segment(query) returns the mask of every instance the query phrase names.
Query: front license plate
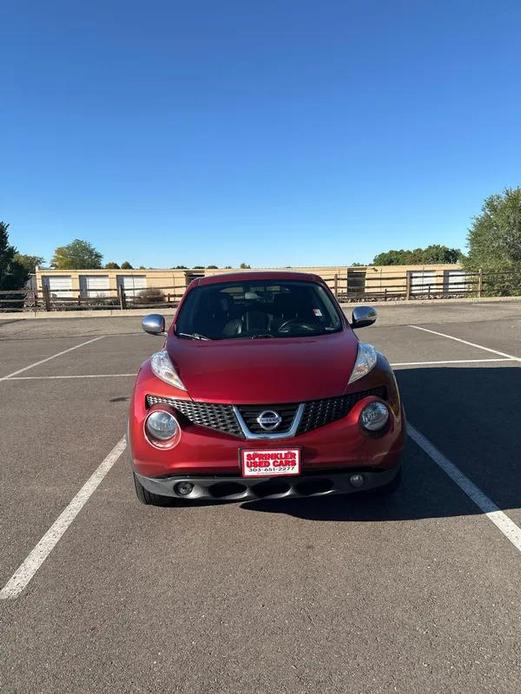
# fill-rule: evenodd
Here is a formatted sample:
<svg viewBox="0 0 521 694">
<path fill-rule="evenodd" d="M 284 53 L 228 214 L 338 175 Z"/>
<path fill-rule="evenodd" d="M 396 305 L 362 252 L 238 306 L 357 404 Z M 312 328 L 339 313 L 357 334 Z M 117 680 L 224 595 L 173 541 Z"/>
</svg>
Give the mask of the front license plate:
<svg viewBox="0 0 521 694">
<path fill-rule="evenodd" d="M 244 477 L 266 477 L 296 475 L 300 474 L 300 466 L 301 462 L 300 449 L 266 449 L 260 450 L 240 449 L 241 472 Z"/>
</svg>

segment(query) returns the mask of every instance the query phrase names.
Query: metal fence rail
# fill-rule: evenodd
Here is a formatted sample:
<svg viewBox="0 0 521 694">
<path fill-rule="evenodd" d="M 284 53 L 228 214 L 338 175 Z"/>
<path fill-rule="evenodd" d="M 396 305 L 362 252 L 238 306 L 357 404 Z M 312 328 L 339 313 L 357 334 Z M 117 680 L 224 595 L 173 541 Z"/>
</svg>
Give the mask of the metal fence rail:
<svg viewBox="0 0 521 694">
<path fill-rule="evenodd" d="M 434 277 L 429 276 L 431 271 L 426 270 L 424 274 L 411 271 L 400 272 L 397 268 L 396 272 L 380 273 L 360 272 L 355 279 L 345 274 L 334 273 L 321 275 L 341 303 L 381 301 L 400 301 L 413 299 L 432 300 L 443 298 L 456 298 L 491 296 L 495 294 L 504 295 L 521 295 L 521 276 L 510 271 L 485 272 L 460 270 L 461 276 L 451 276 L 439 273 Z M 0 312 L 41 311 L 65 311 L 142 308 L 159 309 L 177 306 L 185 290 L 185 286 L 169 286 L 138 288 L 124 288 L 97 290 L 60 289 L 54 292 L 45 287 L 39 291 L 27 288 L 17 290 L 0 290 Z"/>
</svg>

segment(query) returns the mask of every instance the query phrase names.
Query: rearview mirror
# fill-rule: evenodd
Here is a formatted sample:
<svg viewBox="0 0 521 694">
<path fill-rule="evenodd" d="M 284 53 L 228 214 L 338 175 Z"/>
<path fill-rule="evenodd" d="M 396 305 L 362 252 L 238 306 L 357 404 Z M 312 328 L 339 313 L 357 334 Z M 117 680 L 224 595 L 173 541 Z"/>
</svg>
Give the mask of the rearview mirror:
<svg viewBox="0 0 521 694">
<path fill-rule="evenodd" d="M 163 316 L 159 314 L 148 314 L 143 318 L 142 323 L 142 327 L 145 332 L 154 335 L 165 335 L 165 320 Z"/>
<path fill-rule="evenodd" d="M 355 307 L 352 313 L 351 328 L 360 328 L 368 326 L 373 324 L 376 320 L 377 316 L 377 312 L 375 308 L 367 306 Z"/>
</svg>

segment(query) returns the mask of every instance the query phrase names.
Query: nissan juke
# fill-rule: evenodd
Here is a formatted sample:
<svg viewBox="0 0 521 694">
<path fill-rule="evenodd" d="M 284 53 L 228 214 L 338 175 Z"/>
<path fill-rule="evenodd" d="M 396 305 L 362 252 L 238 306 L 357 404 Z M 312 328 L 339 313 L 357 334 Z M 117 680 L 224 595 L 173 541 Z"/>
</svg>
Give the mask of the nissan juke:
<svg viewBox="0 0 521 694">
<path fill-rule="evenodd" d="M 194 280 L 188 287 L 168 330 L 163 315 L 151 314 L 142 319 L 145 332 L 165 337 L 162 347 L 141 365 L 133 391 L 128 424 L 128 440 L 136 495 L 143 504 L 160 504 L 168 497 L 176 499 L 237 501 L 264 498 L 311 497 L 360 492 L 390 493 L 399 485 L 406 424 L 396 380 L 387 359 L 369 343 L 361 342 L 354 330 L 374 323 L 377 314 L 373 307 L 356 307 L 349 322 L 326 283 L 315 274 L 251 271 L 210 276 Z"/>
</svg>

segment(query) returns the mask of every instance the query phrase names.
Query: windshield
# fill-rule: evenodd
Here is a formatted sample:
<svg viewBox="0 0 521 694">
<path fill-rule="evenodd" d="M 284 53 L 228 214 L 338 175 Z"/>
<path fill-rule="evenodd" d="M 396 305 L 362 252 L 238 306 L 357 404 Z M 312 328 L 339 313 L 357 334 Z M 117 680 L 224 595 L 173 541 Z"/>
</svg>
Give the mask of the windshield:
<svg viewBox="0 0 521 694">
<path fill-rule="evenodd" d="M 327 291 L 320 284 L 307 281 L 290 281 L 272 280 L 248 281 L 244 280 L 239 282 L 226 282 L 198 287 L 190 291 L 176 319 L 176 335 L 189 339 L 237 339 L 278 338 L 327 334 L 341 330 L 342 324 L 339 314 Z"/>
</svg>

